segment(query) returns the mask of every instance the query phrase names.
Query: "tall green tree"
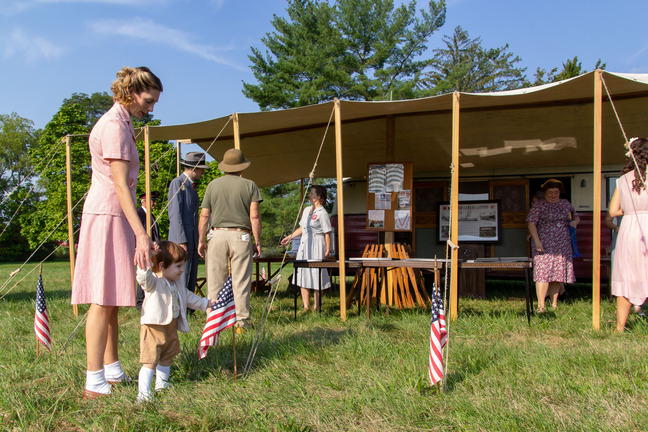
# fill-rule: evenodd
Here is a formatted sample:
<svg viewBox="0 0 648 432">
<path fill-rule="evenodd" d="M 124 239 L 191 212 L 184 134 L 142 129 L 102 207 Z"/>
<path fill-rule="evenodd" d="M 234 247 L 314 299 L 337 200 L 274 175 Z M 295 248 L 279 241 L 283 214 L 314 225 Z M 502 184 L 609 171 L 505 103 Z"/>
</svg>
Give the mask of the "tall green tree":
<svg viewBox="0 0 648 432">
<path fill-rule="evenodd" d="M 26 258 L 29 248 L 26 238 L 21 235 L 21 223 L 18 215 L 22 212 L 28 213 L 32 211 L 34 203 L 38 200 L 38 191 L 32 190 L 34 177 L 32 173 L 32 167 L 28 151 L 37 145 L 40 132 L 34 129 L 32 120 L 21 117 L 16 113 L 6 115 L 0 115 L 0 261 L 14 261 Z"/>
<path fill-rule="evenodd" d="M 73 93 L 70 98 L 64 99 L 62 105 L 67 106 L 74 104 L 78 105 L 84 112 L 86 116 L 86 125 L 88 130 L 91 130 L 102 115 L 112 107 L 113 103 L 113 97 L 106 92 L 96 92 L 89 95 L 82 93 Z"/>
<path fill-rule="evenodd" d="M 452 36 L 443 36 L 443 42 L 446 48 L 434 49 L 434 55 L 430 61 L 429 68 L 424 74 L 420 83 L 420 95 L 424 96 L 451 93 L 455 91 L 468 92 L 491 92 L 519 88 L 524 85 L 526 68 L 520 68 L 515 65 L 522 60 L 508 51 L 508 44 L 499 48 L 484 48 L 480 37 L 471 39 L 467 31 L 457 25 Z"/>
<path fill-rule="evenodd" d="M 417 12 L 415 0 L 397 7 L 392 0 L 336 0 L 332 5 L 322 0 L 288 0 L 287 18 L 274 16 L 272 22 L 275 31 L 264 36 L 261 41 L 265 46 L 265 52 L 253 47 L 249 56 L 257 84 L 243 83 L 243 93 L 258 104 L 262 110 L 303 106 L 331 100 L 336 97 L 352 100 L 376 100 L 409 98 L 415 95 L 415 85 L 426 63 L 419 58 L 426 49 L 429 37 L 445 22 L 445 0 L 429 1 L 428 7 Z"/>
<path fill-rule="evenodd" d="M 557 66 L 548 71 L 543 68 L 536 68 L 534 85 L 540 85 L 554 82 L 578 76 L 588 72 L 582 67 L 582 63 L 576 55 L 573 59 L 568 59 L 562 63 L 562 70 L 558 71 Z M 603 63 L 600 58 L 595 65 L 594 69 L 606 69 L 606 63 Z"/>
</svg>

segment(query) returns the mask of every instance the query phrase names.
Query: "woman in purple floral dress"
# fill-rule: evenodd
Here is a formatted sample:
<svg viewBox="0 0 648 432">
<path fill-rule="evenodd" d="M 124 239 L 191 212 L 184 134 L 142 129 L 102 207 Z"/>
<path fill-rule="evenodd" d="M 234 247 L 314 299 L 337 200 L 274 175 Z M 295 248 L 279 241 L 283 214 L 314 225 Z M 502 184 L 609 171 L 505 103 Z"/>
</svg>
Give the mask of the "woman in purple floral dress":
<svg viewBox="0 0 648 432">
<path fill-rule="evenodd" d="M 530 210 L 527 219 L 529 231 L 533 240 L 533 260 L 534 278 L 538 300 L 538 312 L 544 312 L 546 295 L 552 299 L 552 308 L 557 308 L 558 295 L 565 283 L 575 283 L 573 264 L 573 254 L 569 226 L 576 227 L 581 220 L 568 200 L 560 199 L 560 192 L 564 193 L 564 186 L 559 180 L 551 179 L 543 184 L 541 188 L 545 195 L 545 199 L 537 201 Z"/>
</svg>

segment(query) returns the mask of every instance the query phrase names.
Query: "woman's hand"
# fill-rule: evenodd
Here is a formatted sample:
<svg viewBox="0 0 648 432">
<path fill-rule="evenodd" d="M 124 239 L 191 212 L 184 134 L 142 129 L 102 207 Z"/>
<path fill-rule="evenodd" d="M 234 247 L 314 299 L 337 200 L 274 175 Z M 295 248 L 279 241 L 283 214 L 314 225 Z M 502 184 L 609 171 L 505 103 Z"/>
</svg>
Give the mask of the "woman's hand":
<svg viewBox="0 0 648 432">
<path fill-rule="evenodd" d="M 146 269 L 150 268 L 151 256 L 156 251 L 154 243 L 147 234 L 136 237 L 136 248 L 134 260 L 135 265 L 142 269 Z"/>
<path fill-rule="evenodd" d="M 286 236 L 285 238 L 281 240 L 280 244 L 284 246 L 288 244 L 292 239 L 292 236 Z"/>
<path fill-rule="evenodd" d="M 569 225 L 574 228 L 576 228 L 577 227 L 579 222 L 575 220 L 573 220 L 569 222 Z"/>
<path fill-rule="evenodd" d="M 537 252 L 544 252 L 544 249 L 542 243 L 540 241 L 536 242 L 534 240 L 534 242 L 536 249 Z"/>
<path fill-rule="evenodd" d="M 330 256 L 330 250 L 328 249 L 326 249 L 324 256 L 325 259 Z"/>
</svg>

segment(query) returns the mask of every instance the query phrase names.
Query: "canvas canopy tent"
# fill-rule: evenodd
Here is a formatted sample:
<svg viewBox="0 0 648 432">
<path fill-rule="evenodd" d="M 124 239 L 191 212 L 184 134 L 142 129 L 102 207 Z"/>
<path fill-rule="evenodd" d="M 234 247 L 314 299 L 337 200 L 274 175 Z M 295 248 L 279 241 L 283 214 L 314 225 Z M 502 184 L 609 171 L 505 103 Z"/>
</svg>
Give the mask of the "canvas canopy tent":
<svg viewBox="0 0 648 432">
<path fill-rule="evenodd" d="M 624 135 L 608 98 L 609 93 L 628 137 L 648 135 L 648 125 L 644 113 L 648 107 L 648 74 L 625 74 L 596 71 L 572 79 L 532 88 L 485 94 L 454 94 L 404 101 L 374 102 L 342 101 L 284 110 L 253 113 L 241 113 L 212 120 L 182 125 L 148 127 L 148 139 L 189 140 L 198 144 L 218 161 L 230 147 L 239 146 L 254 164 L 244 175 L 263 187 L 308 177 L 323 139 L 323 150 L 315 172 L 316 177 L 357 177 L 366 175 L 367 163 L 383 160 L 413 161 L 415 174 L 449 174 L 449 167 L 453 164 L 453 200 L 455 205 L 459 170 L 464 174 L 488 173 L 495 175 L 522 173 L 531 167 L 592 166 L 592 171 L 600 173 L 601 165 L 615 165 L 624 163 Z M 331 121 L 336 103 L 339 109 L 336 142 Z M 593 281 L 597 284 L 599 267 L 595 249 Z M 594 201 L 600 211 L 600 188 L 595 188 Z M 343 251 L 343 233 L 339 233 L 339 250 Z"/>
<path fill-rule="evenodd" d="M 547 85 L 512 91 L 483 94 L 461 94 L 460 151 L 460 166 L 474 170 L 512 170 L 543 166 L 548 167 L 573 165 L 575 160 L 584 165 L 592 165 L 594 72 L 575 78 Z M 452 148 L 452 94 L 406 101 L 376 102 L 340 101 L 343 142 L 343 172 L 346 177 L 365 176 L 368 162 L 385 158 L 391 139 L 395 159 L 415 161 L 415 173 L 448 172 Z M 262 187 L 308 177 L 333 110 L 333 101 L 317 105 L 285 110 L 238 114 L 241 148 L 254 165 L 245 175 Z M 627 133 L 631 136 L 646 135 L 648 127 L 644 114 L 648 93 L 648 75 L 604 73 L 602 73 Z M 212 120 L 181 125 L 149 127 L 151 139 L 187 139 L 198 144 L 218 161 L 226 149 L 234 146 L 234 123 L 227 116 Z M 624 152 L 620 146 L 624 139 L 611 107 L 607 103 L 603 109 L 602 140 L 605 144 L 602 164 L 623 164 Z M 316 173 L 317 177 L 336 177 L 333 129 L 327 135 Z"/>
</svg>

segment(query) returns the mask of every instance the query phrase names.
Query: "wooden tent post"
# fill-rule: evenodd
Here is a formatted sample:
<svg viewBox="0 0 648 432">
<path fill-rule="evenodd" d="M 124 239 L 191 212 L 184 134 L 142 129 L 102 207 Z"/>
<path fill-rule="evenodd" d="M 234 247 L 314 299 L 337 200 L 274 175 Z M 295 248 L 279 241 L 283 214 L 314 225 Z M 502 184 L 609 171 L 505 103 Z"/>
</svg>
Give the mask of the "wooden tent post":
<svg viewBox="0 0 648 432">
<path fill-rule="evenodd" d="M 450 240 L 454 245 L 458 245 L 458 199 L 459 177 L 459 134 L 460 130 L 459 126 L 460 116 L 460 92 L 454 92 L 453 95 L 452 117 L 453 121 L 452 126 L 452 159 L 451 182 L 451 192 L 450 203 L 451 207 L 450 234 Z M 458 312 L 458 249 L 452 246 L 451 251 L 451 259 L 450 312 L 451 323 L 456 321 Z"/>
<path fill-rule="evenodd" d="M 71 139 L 70 135 L 66 135 L 65 139 L 66 143 L 66 174 L 67 204 L 68 226 L 68 240 L 71 280 L 71 286 L 73 285 L 75 266 L 75 241 L 73 220 L 72 197 L 71 163 Z M 75 303 L 72 307 L 74 316 L 78 315 L 77 305 Z"/>
<path fill-rule="evenodd" d="M 385 162 L 395 162 L 395 121 L 394 116 L 388 115 L 386 118 L 386 145 Z M 394 244 L 395 236 L 395 231 L 384 231 L 384 241 L 385 245 L 390 245 Z M 391 248 L 387 248 L 388 253 L 388 257 L 392 258 L 391 257 Z M 388 274 L 388 278 L 392 275 Z"/>
<path fill-rule="evenodd" d="M 592 277 L 593 299 L 593 314 L 592 321 L 594 330 L 600 330 L 600 250 L 601 216 L 601 162 L 602 126 L 602 70 L 596 70 L 594 76 L 594 104 L 593 159 L 594 163 L 593 170 L 594 175 L 593 200 L 593 260 Z"/>
<path fill-rule="evenodd" d="M 241 147 L 240 142 L 239 121 L 238 116 L 238 112 L 237 114 L 236 112 L 232 114 L 233 125 L 234 145 L 235 148 L 240 150 Z"/>
<path fill-rule="evenodd" d="M 340 287 L 340 316 L 342 321 L 346 321 L 346 286 L 345 263 L 344 219 L 343 188 L 342 146 L 341 118 L 340 107 L 340 100 L 335 97 L 334 102 L 335 127 L 336 161 L 337 189 L 337 199 L 338 231 L 338 247 Z"/>
<path fill-rule="evenodd" d="M 177 170 L 176 176 L 179 176 L 181 173 L 181 150 L 182 144 L 180 140 L 177 141 L 176 158 L 176 172 Z"/>
<path fill-rule="evenodd" d="M 149 236 L 151 235 L 151 227 L 152 223 L 151 216 L 151 189 L 150 166 L 150 134 L 149 127 L 145 126 L 144 130 L 145 144 L 145 182 L 146 204 L 146 230 Z"/>
</svg>

